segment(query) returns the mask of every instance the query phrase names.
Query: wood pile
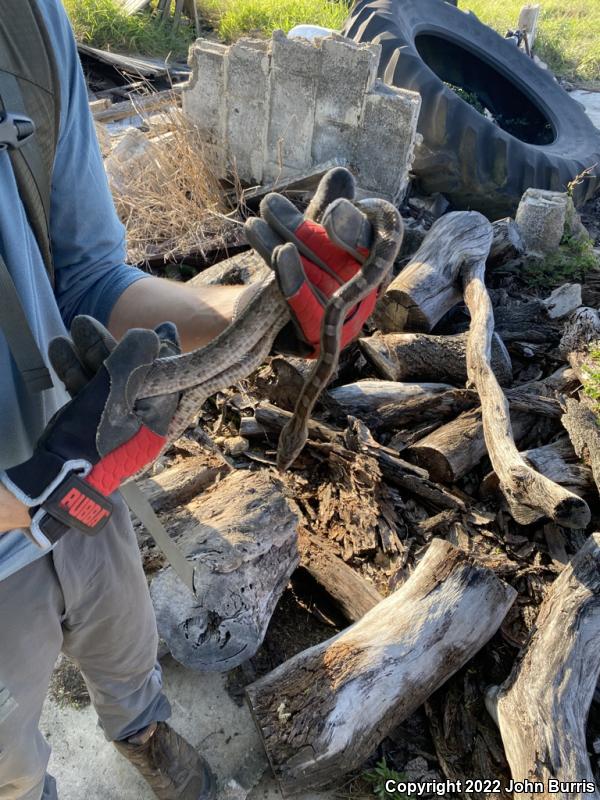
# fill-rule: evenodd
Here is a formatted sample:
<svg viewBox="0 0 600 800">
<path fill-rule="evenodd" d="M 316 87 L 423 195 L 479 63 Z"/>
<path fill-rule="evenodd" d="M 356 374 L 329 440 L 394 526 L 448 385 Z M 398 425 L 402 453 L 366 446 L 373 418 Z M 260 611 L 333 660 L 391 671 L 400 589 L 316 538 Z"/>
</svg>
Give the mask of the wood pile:
<svg viewBox="0 0 600 800">
<path fill-rule="evenodd" d="M 343 353 L 336 376 L 311 421 L 307 446 L 290 473 L 275 472 L 275 446 L 308 371 L 305 361 L 277 355 L 244 382 L 207 402 L 196 427 L 179 440 L 144 488 L 175 539 L 202 572 L 197 598 L 186 594 L 168 566 L 152 583 L 161 631 L 176 658 L 192 668 L 230 670 L 236 666 L 273 769 L 286 797 L 337 782 L 370 759 L 387 754 L 400 772 L 418 757 L 439 780 L 498 779 L 502 791 L 472 791 L 466 797 L 510 797 L 509 780 L 598 781 L 600 709 L 593 700 L 600 671 L 600 533 L 600 431 L 594 405 L 581 388 L 589 363 L 589 345 L 600 339 L 600 313 L 581 304 L 598 286 L 598 273 L 591 273 L 577 292 L 532 289 L 519 274 L 527 255 L 514 220 L 491 222 L 476 212 L 450 212 L 435 220 L 413 214 L 407 227 L 420 229 L 411 252 L 403 250 L 397 269 L 361 339 Z M 293 623 L 278 616 L 291 597 L 319 620 L 317 640 L 286 648 L 271 660 L 275 632 Z M 251 279 L 263 269 L 256 255 L 247 251 L 198 275 L 198 283 Z M 600 797 L 598 793 L 573 788 L 535 797 Z M 147 540 L 143 546 L 149 572 L 162 565 Z M 208 433 L 215 446 L 211 452 L 200 446 Z"/>
</svg>

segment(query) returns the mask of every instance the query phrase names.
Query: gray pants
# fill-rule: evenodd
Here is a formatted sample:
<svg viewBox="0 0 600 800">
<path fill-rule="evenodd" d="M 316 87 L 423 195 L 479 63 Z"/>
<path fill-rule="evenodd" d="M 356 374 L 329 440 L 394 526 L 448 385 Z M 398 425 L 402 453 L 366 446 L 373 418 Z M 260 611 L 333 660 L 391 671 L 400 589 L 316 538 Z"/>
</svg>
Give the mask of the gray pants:
<svg viewBox="0 0 600 800">
<path fill-rule="evenodd" d="M 34 562 L 0 583 L 0 800 L 54 800 L 56 793 L 54 782 L 46 773 L 50 749 L 38 729 L 40 715 L 55 662 L 61 650 L 78 664 L 83 674 L 105 735 L 110 740 L 126 739 L 153 721 L 166 720 L 170 714 L 170 707 L 162 692 L 161 670 L 156 662 L 157 642 L 156 624 L 134 533 L 124 503 L 117 496 L 115 514 L 101 534 L 92 538 L 73 530 L 63 538 L 52 553 Z"/>
</svg>

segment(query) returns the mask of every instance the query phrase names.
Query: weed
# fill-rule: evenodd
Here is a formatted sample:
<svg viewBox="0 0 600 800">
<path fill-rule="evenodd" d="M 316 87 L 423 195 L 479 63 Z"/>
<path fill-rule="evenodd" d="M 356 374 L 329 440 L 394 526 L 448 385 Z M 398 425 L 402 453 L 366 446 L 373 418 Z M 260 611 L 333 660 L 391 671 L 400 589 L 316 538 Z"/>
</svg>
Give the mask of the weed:
<svg viewBox="0 0 600 800">
<path fill-rule="evenodd" d="M 401 794 L 397 792 L 388 792 L 385 785 L 389 781 L 393 781 L 395 785 L 406 780 L 406 776 L 389 767 L 385 758 L 378 762 L 373 771 L 365 772 L 362 777 L 365 781 L 372 786 L 374 796 L 381 800 L 413 800 L 409 795 Z"/>
<path fill-rule="evenodd" d="M 583 382 L 585 394 L 594 401 L 595 410 L 600 422 L 600 342 L 596 342 L 595 344 L 590 346 L 589 352 L 590 360 L 586 362 L 585 376 Z"/>
<path fill-rule="evenodd" d="M 546 289 L 555 287 L 567 281 L 582 281 L 588 271 L 599 268 L 599 262 L 594 250 L 592 240 L 588 237 L 565 236 L 556 252 L 549 255 L 542 259 L 530 259 L 525 263 L 522 273 L 522 277 L 529 286 Z"/>
<path fill-rule="evenodd" d="M 117 51 L 135 52 L 145 55 L 166 55 L 181 56 L 187 54 L 188 47 L 196 36 L 191 26 L 182 25 L 175 35 L 167 22 L 163 25 L 152 14 L 150 9 L 128 16 L 114 0 L 63 0 L 77 39 L 96 47 Z"/>
</svg>

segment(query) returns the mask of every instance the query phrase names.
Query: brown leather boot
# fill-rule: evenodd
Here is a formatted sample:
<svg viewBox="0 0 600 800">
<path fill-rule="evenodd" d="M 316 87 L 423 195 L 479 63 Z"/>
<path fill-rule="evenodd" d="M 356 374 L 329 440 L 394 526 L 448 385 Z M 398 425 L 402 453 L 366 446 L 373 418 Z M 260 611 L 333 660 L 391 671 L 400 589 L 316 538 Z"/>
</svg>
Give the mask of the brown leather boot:
<svg viewBox="0 0 600 800">
<path fill-rule="evenodd" d="M 151 725 L 135 736 L 127 740 L 114 743 L 119 752 L 123 755 L 136 767 L 152 789 L 158 800 L 214 800 L 216 796 L 216 783 L 215 778 L 207 763 L 188 742 L 166 723 L 160 722 Z"/>
</svg>

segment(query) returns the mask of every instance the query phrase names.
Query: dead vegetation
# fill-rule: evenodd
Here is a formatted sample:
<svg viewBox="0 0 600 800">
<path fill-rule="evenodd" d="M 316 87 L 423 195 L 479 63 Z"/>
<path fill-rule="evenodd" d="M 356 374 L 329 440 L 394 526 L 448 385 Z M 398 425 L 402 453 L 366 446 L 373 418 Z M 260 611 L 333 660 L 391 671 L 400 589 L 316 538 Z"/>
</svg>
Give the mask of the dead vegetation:
<svg viewBox="0 0 600 800">
<path fill-rule="evenodd" d="M 145 119 L 146 132 L 130 128 L 112 149 L 107 161 L 107 170 L 117 211 L 126 228 L 129 260 L 133 263 L 143 264 L 158 258 L 166 262 L 192 253 L 203 256 L 210 251 L 224 248 L 233 231 L 239 226 L 226 214 L 230 211 L 224 203 L 222 189 L 216 177 L 206 145 L 196 126 L 177 109 L 169 109 Z"/>
</svg>

